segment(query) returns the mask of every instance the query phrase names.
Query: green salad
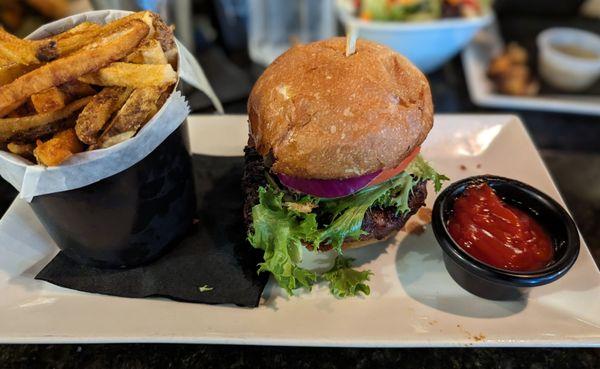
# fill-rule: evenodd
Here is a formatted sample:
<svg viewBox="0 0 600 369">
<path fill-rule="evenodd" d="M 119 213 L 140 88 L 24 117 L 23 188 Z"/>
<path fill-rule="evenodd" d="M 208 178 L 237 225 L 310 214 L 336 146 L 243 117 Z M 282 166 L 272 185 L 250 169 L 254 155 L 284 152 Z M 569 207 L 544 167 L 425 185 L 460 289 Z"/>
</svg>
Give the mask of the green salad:
<svg viewBox="0 0 600 369">
<path fill-rule="evenodd" d="M 486 13 L 490 6 L 489 0 L 357 0 L 354 5 L 357 15 L 362 19 L 366 20 L 389 21 L 422 21 L 439 19 L 444 18 L 470 17 L 480 16 Z"/>
</svg>

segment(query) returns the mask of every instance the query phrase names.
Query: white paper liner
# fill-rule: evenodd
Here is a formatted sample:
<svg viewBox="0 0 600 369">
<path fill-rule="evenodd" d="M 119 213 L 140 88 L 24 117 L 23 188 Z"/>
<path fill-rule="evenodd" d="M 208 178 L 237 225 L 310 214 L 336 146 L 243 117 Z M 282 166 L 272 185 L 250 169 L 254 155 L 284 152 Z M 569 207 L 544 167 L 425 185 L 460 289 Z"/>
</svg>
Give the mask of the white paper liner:
<svg viewBox="0 0 600 369">
<path fill-rule="evenodd" d="M 190 111 L 188 103 L 179 90 L 175 90 L 156 114 L 134 137 L 112 147 L 76 154 L 58 167 L 47 167 L 36 165 L 21 157 L 8 152 L 0 151 L 0 175 L 19 191 L 19 197 L 29 202 L 36 196 L 81 188 L 118 173 L 132 166 L 148 155 L 184 122 Z M 211 87 L 201 67 L 191 53 L 180 43 L 176 41 L 178 49 L 178 73 L 180 78 L 206 94 L 219 112 L 223 112 L 222 106 Z M 92 21 L 98 23 L 106 23 L 130 14 L 132 12 L 117 10 L 101 10 L 88 12 L 71 16 L 45 25 L 28 36 L 33 39 L 47 37 L 67 30 L 85 21 Z"/>
</svg>

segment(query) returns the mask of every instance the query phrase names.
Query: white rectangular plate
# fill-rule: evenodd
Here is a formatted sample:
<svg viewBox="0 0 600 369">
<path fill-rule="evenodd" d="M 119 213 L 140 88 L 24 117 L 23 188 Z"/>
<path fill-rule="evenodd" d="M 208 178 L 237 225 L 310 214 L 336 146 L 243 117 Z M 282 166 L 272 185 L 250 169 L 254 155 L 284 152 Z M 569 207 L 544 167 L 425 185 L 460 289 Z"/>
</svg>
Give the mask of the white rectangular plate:
<svg viewBox="0 0 600 369">
<path fill-rule="evenodd" d="M 477 105 L 488 107 L 548 111 L 600 115 L 600 96 L 567 94 L 561 95 L 515 96 L 500 94 L 494 91 L 493 82 L 485 75 L 491 58 L 499 53 L 505 47 L 495 23 L 479 32 L 462 54 L 463 66 L 468 90 L 472 101 Z"/>
<path fill-rule="evenodd" d="M 370 296 L 338 300 L 331 296 L 326 286 L 318 286 L 312 292 L 289 298 L 270 281 L 259 308 L 255 309 L 182 303 L 159 299 L 131 299 L 84 293 L 61 288 L 33 278 L 58 250 L 25 202 L 17 199 L 0 222 L 0 342 L 35 342 L 46 343 L 71 342 L 162 342 L 329 346 L 600 346 L 600 275 L 587 248 L 583 242 L 578 261 L 566 276 L 553 284 L 536 288 L 525 302 L 497 302 L 481 299 L 462 290 L 447 274 L 442 261 L 442 252 L 429 229 L 419 236 L 400 232 L 393 241 L 366 248 L 347 252 L 361 267 L 373 270 Z M 562 203 L 560 196 L 521 122 L 515 116 L 439 115 L 422 151 L 424 156 L 434 163 L 435 167 L 455 180 L 475 174 L 492 173 L 522 180 L 544 191 Z M 240 155 L 247 138 L 246 116 L 191 116 L 189 122 L 193 151 L 197 153 L 233 156 Z M 427 202 L 430 208 L 435 196 L 431 193 Z"/>
</svg>

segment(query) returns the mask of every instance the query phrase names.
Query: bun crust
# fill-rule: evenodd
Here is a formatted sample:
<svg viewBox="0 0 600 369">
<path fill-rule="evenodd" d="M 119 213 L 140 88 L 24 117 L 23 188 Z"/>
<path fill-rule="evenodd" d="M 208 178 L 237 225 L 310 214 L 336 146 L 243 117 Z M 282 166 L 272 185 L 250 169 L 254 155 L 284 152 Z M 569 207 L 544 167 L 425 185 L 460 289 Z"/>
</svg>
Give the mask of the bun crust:
<svg viewBox="0 0 600 369">
<path fill-rule="evenodd" d="M 309 44 L 294 46 L 274 61 L 254 85 L 248 101 L 250 132 L 256 148 L 262 156 L 273 154 L 272 171 L 296 177 L 322 179 L 344 179 L 395 167 L 417 146 L 424 141 L 433 124 L 433 108 L 430 88 L 426 78 L 410 61 L 387 47 L 370 41 L 358 40 L 355 54 L 345 57 L 345 38 L 338 37 Z"/>
</svg>

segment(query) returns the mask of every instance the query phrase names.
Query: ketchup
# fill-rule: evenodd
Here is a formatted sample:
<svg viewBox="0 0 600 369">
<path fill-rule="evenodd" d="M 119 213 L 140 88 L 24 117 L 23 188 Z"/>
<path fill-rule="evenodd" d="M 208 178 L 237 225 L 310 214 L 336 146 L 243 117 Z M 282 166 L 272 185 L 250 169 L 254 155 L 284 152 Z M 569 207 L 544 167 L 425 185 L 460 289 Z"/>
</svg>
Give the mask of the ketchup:
<svg viewBox="0 0 600 369">
<path fill-rule="evenodd" d="M 464 191 L 463 195 L 455 200 L 453 213 L 448 223 L 448 229 L 451 236 L 458 245 L 466 252 L 475 258 L 489 265 L 502 269 L 513 271 L 533 271 L 541 269 L 548 265 L 553 259 L 554 251 L 551 239 L 540 225 L 529 214 L 514 207 L 504 203 L 487 183 L 481 183 L 470 186 Z"/>
</svg>

